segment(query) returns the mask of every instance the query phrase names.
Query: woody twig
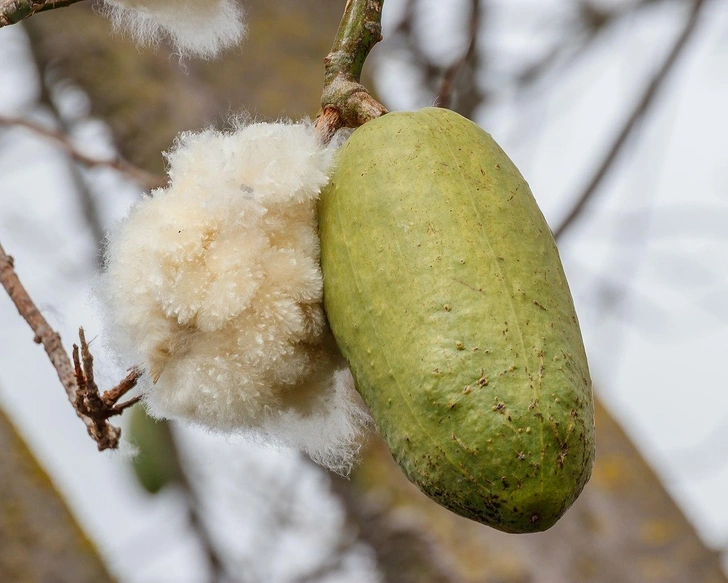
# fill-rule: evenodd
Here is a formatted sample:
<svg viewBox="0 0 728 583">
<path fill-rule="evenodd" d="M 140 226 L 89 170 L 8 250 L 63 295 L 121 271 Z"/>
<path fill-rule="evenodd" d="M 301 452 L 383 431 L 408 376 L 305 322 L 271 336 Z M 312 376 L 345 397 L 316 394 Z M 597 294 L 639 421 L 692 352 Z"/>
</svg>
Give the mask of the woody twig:
<svg viewBox="0 0 728 583">
<path fill-rule="evenodd" d="M 20 281 L 15 271 L 13 258 L 6 253 L 0 244 L 0 281 L 21 315 L 26 321 L 35 335 L 34 342 L 42 344 L 78 416 L 84 423 L 90 436 L 96 441 L 99 450 L 118 448 L 121 430 L 108 422 L 109 418 L 120 413 L 138 401 L 140 397 L 135 397 L 122 403 L 117 402 L 135 386 L 142 373 L 137 369 L 132 369 L 118 385 L 102 394 L 94 380 L 93 361 L 83 330 L 79 330 L 80 348 L 74 345 L 72 362 L 64 348 L 59 334 L 49 324 L 43 316 Z"/>
</svg>

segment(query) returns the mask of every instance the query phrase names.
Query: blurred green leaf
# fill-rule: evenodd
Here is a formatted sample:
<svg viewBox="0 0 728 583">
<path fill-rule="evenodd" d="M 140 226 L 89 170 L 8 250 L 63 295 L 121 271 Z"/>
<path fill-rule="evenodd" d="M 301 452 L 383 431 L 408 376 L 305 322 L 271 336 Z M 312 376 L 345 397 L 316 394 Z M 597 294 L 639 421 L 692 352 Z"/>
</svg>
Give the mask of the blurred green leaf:
<svg viewBox="0 0 728 583">
<path fill-rule="evenodd" d="M 136 405 L 130 410 L 127 431 L 128 440 L 139 450 L 132 460 L 133 470 L 141 486 L 151 494 L 156 494 L 168 484 L 180 481 L 182 475 L 176 448 L 169 423 L 165 420 L 156 420 L 150 417 L 141 406 Z"/>
</svg>

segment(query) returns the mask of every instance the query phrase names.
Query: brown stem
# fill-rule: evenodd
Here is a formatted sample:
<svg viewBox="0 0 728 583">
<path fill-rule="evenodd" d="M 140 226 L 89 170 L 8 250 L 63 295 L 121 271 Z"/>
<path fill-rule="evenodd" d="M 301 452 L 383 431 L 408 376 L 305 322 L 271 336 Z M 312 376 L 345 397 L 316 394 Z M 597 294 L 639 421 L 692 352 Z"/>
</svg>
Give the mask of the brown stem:
<svg viewBox="0 0 728 583">
<path fill-rule="evenodd" d="M 466 49 L 461 58 L 446 70 L 436 101 L 438 107 L 449 108 L 451 102 L 453 89 L 461 70 L 464 66 L 472 57 L 477 48 L 477 40 L 479 31 L 480 15 L 480 0 L 471 0 L 471 16 L 469 24 L 469 40 Z"/>
<path fill-rule="evenodd" d="M 67 7 L 82 0 L 0 0 L 0 27 L 15 24 L 39 12 L 58 8 Z"/>
<path fill-rule="evenodd" d="M 82 329 L 80 330 L 81 350 L 74 344 L 73 363 L 63 347 L 60 336 L 47 322 L 21 283 L 15 271 L 13 257 L 8 256 L 0 244 L 0 281 L 21 315 L 26 321 L 35 335 L 34 340 L 42 344 L 77 414 L 86 425 L 88 433 L 97 443 L 99 450 L 118 447 L 121 430 L 108 423 L 107 418 L 119 413 L 134 400 L 117 405 L 116 400 L 135 386 L 140 375 L 140 371 L 133 371 L 116 387 L 103 395 L 100 394 L 93 377 L 93 358 L 89 350 Z"/>
<path fill-rule="evenodd" d="M 71 401 L 75 401 L 75 393 L 76 387 L 74 377 L 74 371 L 68 356 L 62 346 L 60 336 L 53 330 L 37 308 L 22 285 L 14 270 L 14 261 L 12 257 L 8 256 L 0 244 L 0 280 L 19 312 L 30 326 L 35 335 L 35 341 L 42 343 Z"/>
<path fill-rule="evenodd" d="M 138 379 L 142 373 L 138 368 L 132 368 L 126 377 L 115 387 L 101 394 L 95 381 L 93 365 L 94 360 L 85 337 L 84 329 L 79 329 L 80 348 L 74 343 L 72 354 L 77 388 L 75 404 L 76 409 L 94 421 L 94 432 L 93 437 L 98 441 L 95 436 L 107 433 L 114 433 L 118 437 L 120 430 L 106 427 L 107 418 L 120 414 L 127 408 L 135 404 L 140 400 L 142 396 L 137 396 L 123 403 L 118 403 L 119 399 L 136 386 Z"/>
<path fill-rule="evenodd" d="M 81 151 L 72 144 L 67 135 L 63 133 L 49 129 L 28 120 L 4 115 L 0 115 L 0 125 L 6 125 L 22 127 L 58 143 L 73 160 L 87 167 L 106 167 L 111 168 L 126 175 L 147 190 L 163 187 L 167 182 L 164 178 L 150 173 L 132 164 L 119 156 L 111 159 L 100 159 L 89 156 Z"/>
<path fill-rule="evenodd" d="M 362 70 L 367 57 L 375 44 L 381 40 L 381 13 L 384 0 L 348 0 L 331 51 L 325 59 L 325 78 L 321 101 L 322 112 L 316 122 L 316 128 L 323 141 L 327 143 L 338 129 L 345 127 L 357 127 L 388 112 L 385 107 L 375 100 L 360 82 Z"/>
<path fill-rule="evenodd" d="M 125 378 L 115 387 L 105 392 L 102 396 L 102 398 L 107 406 L 114 406 L 121 409 L 130 406 L 125 403 L 117 404 L 120 398 L 129 392 L 135 386 L 137 381 L 141 375 L 141 370 L 135 367 L 129 371 L 129 372 Z M 139 397 L 135 397 L 128 402 L 133 401 L 135 402 L 139 400 Z"/>
<path fill-rule="evenodd" d="M 559 239 L 571 227 L 584 210 L 587 203 L 598 189 L 640 120 L 645 116 L 668 75 L 674 66 L 696 29 L 701 9 L 708 4 L 705 0 L 695 0 L 693 9 L 681 33 L 676 40 L 661 66 L 649 83 L 646 87 L 644 92 L 613 143 L 606 156 L 579 196 L 568 215 L 554 231 L 554 238 Z"/>
</svg>

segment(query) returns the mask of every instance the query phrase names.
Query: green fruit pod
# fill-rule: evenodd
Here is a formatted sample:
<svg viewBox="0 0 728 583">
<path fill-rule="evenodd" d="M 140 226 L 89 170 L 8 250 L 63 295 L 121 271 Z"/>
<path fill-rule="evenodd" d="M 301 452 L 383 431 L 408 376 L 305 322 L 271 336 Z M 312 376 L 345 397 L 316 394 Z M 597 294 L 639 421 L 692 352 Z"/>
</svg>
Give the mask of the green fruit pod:
<svg viewBox="0 0 728 583">
<path fill-rule="evenodd" d="M 593 398 L 589 370 L 574 306 L 553 237 L 522 175 L 489 134 L 470 121 L 449 110 L 430 108 L 414 113 L 390 113 L 357 129 L 338 153 L 337 167 L 320 200 L 320 225 L 325 308 L 333 333 L 383 438 L 408 478 L 439 504 L 459 514 L 509 533 L 539 532 L 552 526 L 576 499 L 590 477 L 595 451 Z"/>
</svg>

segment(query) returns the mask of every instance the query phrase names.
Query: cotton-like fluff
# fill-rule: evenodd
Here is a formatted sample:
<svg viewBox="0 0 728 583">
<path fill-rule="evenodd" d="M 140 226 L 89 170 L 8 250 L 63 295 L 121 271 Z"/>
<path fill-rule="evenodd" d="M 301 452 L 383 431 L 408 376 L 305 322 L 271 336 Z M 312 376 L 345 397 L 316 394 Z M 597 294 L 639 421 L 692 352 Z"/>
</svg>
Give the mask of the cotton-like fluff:
<svg viewBox="0 0 728 583">
<path fill-rule="evenodd" d="M 138 44 L 156 44 L 162 38 L 168 37 L 182 56 L 191 55 L 209 58 L 215 57 L 221 50 L 239 43 L 244 36 L 246 31 L 243 19 L 243 10 L 236 0 L 105 0 L 104 10 L 117 28 L 128 31 Z"/>
<path fill-rule="evenodd" d="M 107 306 L 112 343 L 148 373 L 149 380 L 142 388 L 148 409 L 155 416 L 186 420 L 216 431 L 249 433 L 279 444 L 298 447 L 324 466 L 346 474 L 358 449 L 368 417 L 358 403 L 352 378 L 327 326 L 322 307 L 322 281 L 316 207 L 320 189 L 326 183 L 334 152 L 320 145 L 310 125 L 260 123 L 226 133 L 210 130 L 182 135 L 168 157 L 170 185 L 137 203 L 109 238 L 101 290 Z"/>
</svg>

